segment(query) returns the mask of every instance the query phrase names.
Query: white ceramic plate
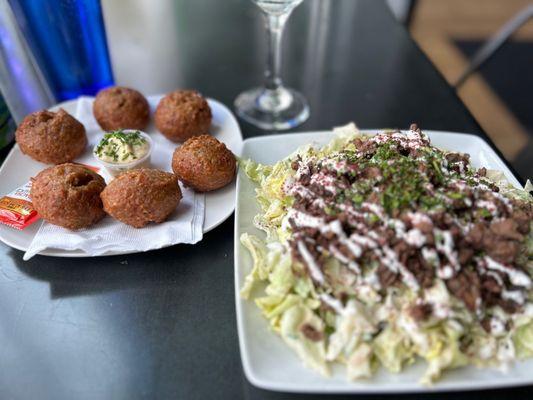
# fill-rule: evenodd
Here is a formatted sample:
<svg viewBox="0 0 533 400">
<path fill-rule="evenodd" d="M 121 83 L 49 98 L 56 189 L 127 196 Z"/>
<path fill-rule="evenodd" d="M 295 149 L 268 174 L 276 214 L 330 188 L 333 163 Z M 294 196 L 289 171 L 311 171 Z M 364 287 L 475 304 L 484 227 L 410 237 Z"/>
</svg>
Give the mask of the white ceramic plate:
<svg viewBox="0 0 533 400">
<path fill-rule="evenodd" d="M 27 182 L 41 170 L 49 166 L 38 162 L 21 153 L 20 148 L 16 144 L 6 158 L 0 169 L 0 197 L 8 193 Z M 242 148 L 242 135 L 236 119 L 228 108 L 216 100 L 208 99 L 213 115 L 213 120 L 211 132 L 217 139 L 225 143 L 228 148 L 232 150 L 234 154 L 239 155 Z M 235 188 L 235 182 L 221 189 L 205 195 L 205 215 L 203 231 L 205 233 L 215 228 L 229 217 L 234 210 Z M 39 221 L 21 231 L 0 224 L 0 240 L 9 246 L 23 251 L 27 249 L 43 221 Z M 38 254 L 42 255 L 64 257 L 86 257 L 87 255 L 81 251 L 69 251 L 54 249 L 49 249 Z M 62 108 L 72 115 L 76 114 L 77 101 L 73 100 L 56 105 L 51 110 Z M 156 129 L 151 121 L 145 132 L 155 135 L 161 135 Z M 126 254 L 126 253 L 113 252 L 104 254 L 109 255 Z M 168 146 L 177 146 L 169 141 Z M 93 151 L 88 147 L 87 152 Z M 158 97 L 154 96 L 150 99 Z"/>
<path fill-rule="evenodd" d="M 252 265 L 251 257 L 240 243 L 239 238 L 242 233 L 247 232 L 264 237 L 263 233 L 254 227 L 252 221 L 259 209 L 254 197 L 254 186 L 241 170 L 237 178 L 237 200 L 235 222 L 235 287 L 237 316 L 240 350 L 245 374 L 251 383 L 261 388 L 280 391 L 333 393 L 408 392 L 461 390 L 481 389 L 529 384 L 533 384 L 533 360 L 518 363 L 506 373 L 495 370 L 467 367 L 445 373 L 442 379 L 430 388 L 421 386 L 418 382 L 424 371 L 425 367 L 421 361 L 407 368 L 401 374 L 390 374 L 382 368 L 372 379 L 353 382 L 346 381 L 344 367 L 340 365 L 335 366 L 329 379 L 305 367 L 293 351 L 284 343 L 280 337 L 270 330 L 267 320 L 263 318 L 253 301 L 245 301 L 240 298 L 239 291 Z M 314 132 L 308 133 L 268 136 L 244 140 L 242 156 L 262 163 L 271 164 L 287 156 L 300 146 L 313 142 L 325 145 L 333 136 L 332 132 Z M 477 167 L 483 166 L 503 171 L 510 182 L 520 188 L 519 182 L 486 142 L 474 135 L 434 131 L 425 131 L 431 139 L 433 144 L 441 148 L 469 153 L 473 165 Z"/>
</svg>

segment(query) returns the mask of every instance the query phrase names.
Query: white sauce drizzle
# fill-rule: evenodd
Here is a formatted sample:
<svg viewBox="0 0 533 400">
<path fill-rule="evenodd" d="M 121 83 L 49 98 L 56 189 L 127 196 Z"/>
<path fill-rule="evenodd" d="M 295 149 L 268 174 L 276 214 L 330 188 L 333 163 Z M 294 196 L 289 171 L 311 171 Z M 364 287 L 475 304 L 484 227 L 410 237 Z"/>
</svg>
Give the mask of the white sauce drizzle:
<svg viewBox="0 0 533 400">
<path fill-rule="evenodd" d="M 343 185 L 337 186 L 336 183 L 338 184 L 340 183 L 333 176 L 325 174 L 322 171 L 311 176 L 310 184 L 314 184 L 318 185 L 322 187 L 327 191 L 333 194 L 337 193 L 339 186 L 341 189 Z"/>
<path fill-rule="evenodd" d="M 300 240 L 297 243 L 298 250 L 300 254 L 301 254 L 309 269 L 310 274 L 312 278 L 316 281 L 320 283 L 324 283 L 324 276 L 321 270 L 319 265 L 317 263 L 314 258 L 308 250 L 304 242 Z"/>
<path fill-rule="evenodd" d="M 378 217 L 383 220 L 384 218 L 384 216 L 382 208 L 378 205 L 374 203 L 367 202 L 363 202 L 361 205 L 361 207 L 367 209 Z"/>
<path fill-rule="evenodd" d="M 522 291 L 516 290 L 508 290 L 504 289 L 501 293 L 501 297 L 506 300 L 510 300 L 520 305 L 524 304 L 526 299 L 525 295 Z"/>
<path fill-rule="evenodd" d="M 434 230 L 435 242 L 437 250 L 445 255 L 453 268 L 455 272 L 459 271 L 460 267 L 458 260 L 456 251 L 454 251 L 454 242 L 450 231 L 444 231 L 435 228 Z M 447 277 L 442 279 L 448 279 Z"/>
<path fill-rule="evenodd" d="M 423 246 L 426 242 L 426 238 L 424 234 L 418 229 L 415 228 L 408 231 L 403 237 L 404 240 L 410 245 L 419 248 Z"/>
<path fill-rule="evenodd" d="M 350 251 L 356 258 L 360 257 L 362 253 L 361 247 L 347 238 L 345 233 L 342 228 L 342 226 L 339 220 L 334 220 L 323 228 L 321 231 L 324 233 L 326 233 L 330 231 L 336 234 L 339 242 L 346 246 Z"/>
<path fill-rule="evenodd" d="M 490 333 L 495 336 L 500 336 L 506 333 L 506 324 L 500 318 L 496 317 L 492 317 L 489 322 L 490 326 Z"/>
<path fill-rule="evenodd" d="M 412 273 L 399 261 L 395 252 L 388 246 L 384 246 L 382 250 L 382 264 L 390 270 L 395 273 L 400 273 L 405 284 L 415 291 L 418 291 L 420 287 L 416 279 Z M 380 253 L 378 250 L 378 254 Z"/>
<path fill-rule="evenodd" d="M 399 238 L 403 238 L 403 237 L 405 233 L 405 225 L 402 221 L 395 219 L 390 219 L 389 224 L 390 225 L 392 226 L 395 231 L 396 236 Z"/>
<path fill-rule="evenodd" d="M 346 311 L 341 302 L 341 301 L 335 298 L 328 294 L 324 293 L 319 295 L 320 300 L 333 309 L 337 314 L 342 315 L 346 315 Z"/>
<path fill-rule="evenodd" d="M 342 211 L 344 211 L 351 215 L 355 217 L 364 217 L 365 214 L 360 212 L 359 212 L 353 208 L 353 206 L 340 203 L 342 204 L 337 204 L 337 207 Z"/>
<path fill-rule="evenodd" d="M 525 273 L 517 269 L 507 267 L 499 263 L 490 257 L 485 255 L 484 259 L 486 263 L 488 269 L 496 270 L 505 274 L 509 277 L 510 282 L 514 285 L 524 287 L 528 289 L 531 287 L 531 278 Z"/>
<path fill-rule="evenodd" d="M 324 226 L 325 222 L 324 218 L 319 217 L 315 217 L 297 210 L 291 209 L 287 214 L 288 219 L 292 219 L 295 225 L 299 227 L 303 227 L 310 228 L 319 229 Z"/>
<path fill-rule="evenodd" d="M 445 265 L 438 269 L 437 274 L 438 277 L 445 280 L 450 279 L 454 276 L 454 272 L 453 268 L 449 265 Z"/>
<path fill-rule="evenodd" d="M 347 264 L 351 261 L 343 254 L 341 252 L 336 246 L 332 245 L 330 245 L 329 248 L 330 253 L 337 259 L 342 263 Z"/>
<path fill-rule="evenodd" d="M 487 271 L 486 274 L 494 279 L 495 279 L 499 286 L 504 287 L 504 282 L 500 275 L 497 273 L 493 271 Z"/>
<path fill-rule="evenodd" d="M 367 247 L 371 249 L 375 249 L 377 247 L 377 243 L 372 239 L 366 236 L 363 236 L 356 233 L 352 233 L 349 238 L 354 242 L 363 246 Z"/>
<path fill-rule="evenodd" d="M 421 223 L 425 223 L 428 224 L 433 225 L 433 223 L 431 219 L 427 215 L 420 212 L 409 212 L 408 215 L 413 225 L 417 225 Z"/>
<path fill-rule="evenodd" d="M 438 267 L 440 263 L 439 260 L 437 252 L 434 249 L 425 247 L 423 248 L 422 249 L 422 255 L 425 260 L 429 263 L 437 267 Z"/>
</svg>

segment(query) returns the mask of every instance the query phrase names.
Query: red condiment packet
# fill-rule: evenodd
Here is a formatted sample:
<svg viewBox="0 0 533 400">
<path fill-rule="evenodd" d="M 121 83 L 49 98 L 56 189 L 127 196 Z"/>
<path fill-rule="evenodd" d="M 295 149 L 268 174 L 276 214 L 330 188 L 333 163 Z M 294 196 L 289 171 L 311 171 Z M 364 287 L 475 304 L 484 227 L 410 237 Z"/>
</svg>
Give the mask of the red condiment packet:
<svg viewBox="0 0 533 400">
<path fill-rule="evenodd" d="M 32 183 L 31 180 L 24 185 L 16 189 L 7 195 L 0 198 L 0 223 L 21 230 L 32 224 L 40 218 L 37 212 L 33 207 L 30 196 L 30 192 Z M 83 164 L 78 164 L 99 173 L 99 168 L 94 166 Z"/>
<path fill-rule="evenodd" d="M 39 217 L 31 202 L 30 197 L 31 181 L 16 189 L 4 197 L 0 198 L 0 223 L 4 224 L 17 229 L 22 230 L 34 222 L 39 219 Z"/>
</svg>

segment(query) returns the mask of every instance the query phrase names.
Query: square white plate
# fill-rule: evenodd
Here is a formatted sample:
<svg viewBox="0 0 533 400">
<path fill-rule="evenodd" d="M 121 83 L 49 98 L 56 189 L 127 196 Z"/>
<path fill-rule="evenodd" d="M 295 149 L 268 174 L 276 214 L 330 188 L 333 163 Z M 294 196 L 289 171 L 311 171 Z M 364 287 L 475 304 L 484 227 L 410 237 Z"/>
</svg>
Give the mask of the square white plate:
<svg viewBox="0 0 533 400">
<path fill-rule="evenodd" d="M 0 168 L 0 197 L 23 185 L 27 182 L 41 170 L 49 166 L 36 161 L 21 152 L 16 144 L 9 153 Z M 224 104 L 212 99 L 208 99 L 213 117 L 210 133 L 227 146 L 235 154 L 239 156 L 243 142 L 240 128 L 232 112 Z M 205 216 L 203 228 L 204 233 L 213 229 L 226 220 L 232 213 L 234 209 L 235 189 L 235 183 L 231 184 L 216 191 L 205 193 Z M 23 251 L 27 250 L 33 238 L 43 221 L 39 220 L 23 230 L 19 230 L 0 224 L 0 240 L 9 246 Z M 157 145 L 178 147 L 178 144 L 169 141 L 158 132 L 152 120 L 144 131 L 150 134 Z M 88 257 L 82 250 L 69 251 L 58 249 L 49 249 L 38 254 L 61 257 Z M 76 115 L 77 100 L 72 100 L 57 105 L 51 108 L 52 112 L 62 108 L 72 115 Z M 103 131 L 87 129 L 87 135 L 102 135 Z M 162 96 L 149 96 L 150 103 L 157 103 Z M 104 255 L 128 254 L 121 252 L 109 252 Z M 167 166 L 157 166 L 170 171 L 170 159 Z M 88 145 L 85 155 L 93 150 Z M 153 117 L 153 108 L 150 113 Z"/>
<path fill-rule="evenodd" d="M 244 247 L 240 244 L 239 238 L 244 231 L 263 237 L 263 233 L 254 227 L 252 221 L 254 216 L 260 211 L 255 199 L 254 185 L 240 170 L 237 180 L 237 198 L 235 224 L 235 284 L 237 319 L 241 357 L 246 377 L 253 385 L 265 389 L 294 392 L 347 393 L 386 393 L 468 390 L 533 384 L 533 360 L 517 363 L 506 373 L 496 370 L 467 367 L 448 372 L 432 387 L 421 386 L 418 382 L 424 371 L 426 365 L 419 361 L 399 374 L 390 374 L 382 368 L 372 379 L 352 382 L 346 380 L 344 367 L 340 365 L 333 367 L 331 378 L 326 378 L 304 366 L 294 352 L 284 343 L 280 337 L 270 330 L 267 320 L 263 318 L 253 301 L 246 301 L 240 298 L 239 291 L 252 265 L 252 259 Z M 313 142 L 324 144 L 330 141 L 334 135 L 330 132 L 313 132 L 259 137 L 245 140 L 243 144 L 242 158 L 250 158 L 260 163 L 271 164 L 285 157 L 301 146 Z M 502 170 L 511 184 L 521 187 L 517 179 L 485 141 L 474 135 L 435 131 L 424 131 L 431 139 L 433 145 L 446 149 L 469 153 L 474 166 Z M 362 131 L 369 134 L 373 131 Z"/>
</svg>

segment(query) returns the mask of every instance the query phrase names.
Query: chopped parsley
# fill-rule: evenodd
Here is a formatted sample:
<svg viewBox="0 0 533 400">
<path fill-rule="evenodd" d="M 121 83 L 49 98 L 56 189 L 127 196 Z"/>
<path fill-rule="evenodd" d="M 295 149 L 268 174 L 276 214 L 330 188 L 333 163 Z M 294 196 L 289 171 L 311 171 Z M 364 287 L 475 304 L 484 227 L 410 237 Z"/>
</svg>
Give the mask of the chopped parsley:
<svg viewBox="0 0 533 400">
<path fill-rule="evenodd" d="M 475 176 L 473 172 L 464 167 L 458 172 L 457 163 L 448 161 L 446 152 L 428 145 L 418 146 L 415 155 L 409 154 L 409 150 L 402 149 L 398 142 L 391 140 L 374 145 L 373 149 L 367 152 L 360 152 L 350 149 L 342 150 L 338 157 L 357 167 L 344 175 L 350 180 L 351 186 L 337 195 L 336 203 L 343 203 L 347 197 L 357 206 L 373 196 L 389 215 L 395 214 L 405 209 L 415 209 L 419 207 L 425 211 L 434 210 L 446 210 L 467 197 L 463 191 L 448 186 L 462 178 L 470 186 L 474 186 L 479 182 L 483 183 L 484 179 Z M 368 176 L 363 172 L 372 169 L 379 171 Z"/>
<path fill-rule="evenodd" d="M 121 161 L 122 162 L 129 160 L 129 159 L 134 160 L 138 158 L 138 155 L 134 152 L 135 147 L 143 146 L 147 142 L 145 138 L 144 139 L 139 131 L 131 132 L 125 132 L 122 130 L 118 130 L 104 134 L 103 138 L 97 146 L 94 152 L 99 158 L 105 157 L 115 162 Z"/>
</svg>

